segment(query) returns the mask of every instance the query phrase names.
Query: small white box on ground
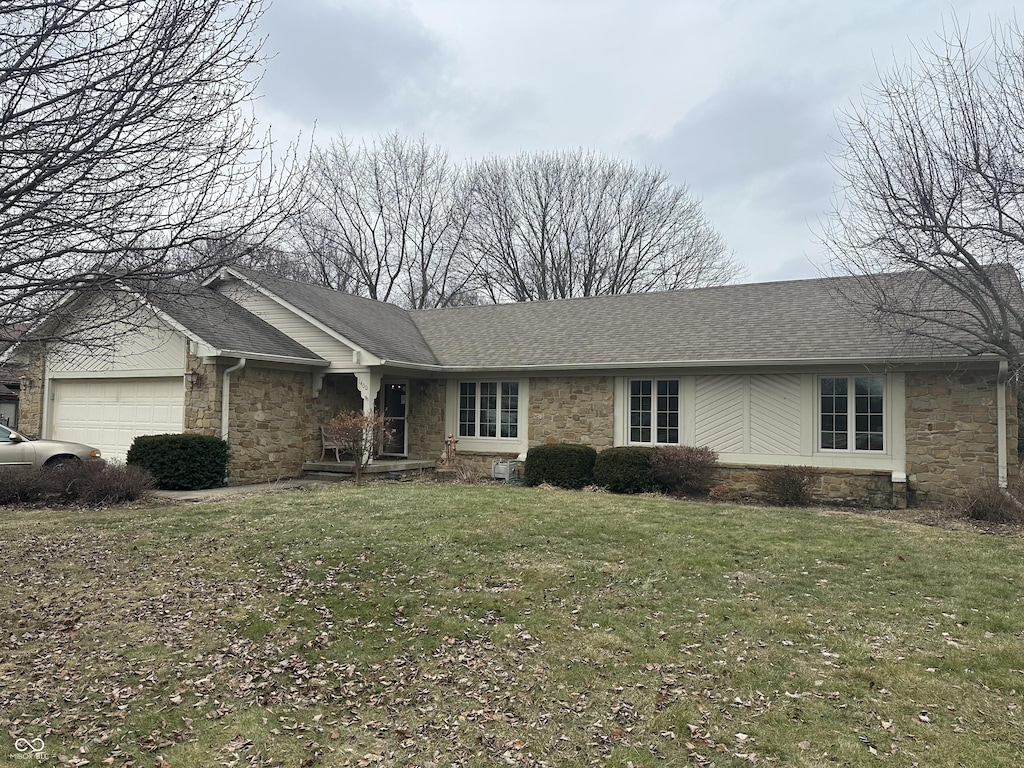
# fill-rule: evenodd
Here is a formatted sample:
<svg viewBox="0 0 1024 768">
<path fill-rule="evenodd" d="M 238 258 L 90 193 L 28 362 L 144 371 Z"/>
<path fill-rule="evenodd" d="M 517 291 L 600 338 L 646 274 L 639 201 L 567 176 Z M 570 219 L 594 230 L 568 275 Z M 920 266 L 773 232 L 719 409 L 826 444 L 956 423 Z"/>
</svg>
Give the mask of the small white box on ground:
<svg viewBox="0 0 1024 768">
<path fill-rule="evenodd" d="M 514 460 L 503 461 L 499 460 L 492 461 L 492 479 L 501 480 L 510 480 L 519 478 L 519 462 Z"/>
</svg>

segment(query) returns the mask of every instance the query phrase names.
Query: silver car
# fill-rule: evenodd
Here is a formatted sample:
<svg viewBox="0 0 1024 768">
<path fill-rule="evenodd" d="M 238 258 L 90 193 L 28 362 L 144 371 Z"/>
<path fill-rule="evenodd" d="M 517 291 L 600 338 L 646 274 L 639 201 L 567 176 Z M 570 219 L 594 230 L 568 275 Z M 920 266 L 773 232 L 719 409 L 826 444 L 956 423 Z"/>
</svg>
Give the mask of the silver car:
<svg viewBox="0 0 1024 768">
<path fill-rule="evenodd" d="M 0 467 L 18 467 L 47 468 L 84 461 L 101 461 L 101 450 L 85 445 L 71 442 L 48 440 L 32 440 L 0 424 Z"/>
</svg>

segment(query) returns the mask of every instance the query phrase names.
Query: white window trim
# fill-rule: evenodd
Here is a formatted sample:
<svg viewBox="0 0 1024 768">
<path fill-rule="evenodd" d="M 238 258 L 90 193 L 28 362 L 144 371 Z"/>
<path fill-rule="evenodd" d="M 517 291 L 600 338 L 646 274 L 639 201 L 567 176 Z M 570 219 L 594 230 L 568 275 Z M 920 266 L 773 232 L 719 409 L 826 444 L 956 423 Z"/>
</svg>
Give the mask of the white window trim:
<svg viewBox="0 0 1024 768">
<path fill-rule="evenodd" d="M 621 390 L 623 413 L 621 417 L 622 431 L 622 441 L 615 444 L 642 446 L 672 446 L 687 445 L 687 425 L 692 430 L 692 419 L 686 418 L 689 410 L 688 404 L 693 398 L 688 396 L 685 377 L 652 374 L 623 377 Z M 678 404 L 677 411 L 677 442 L 657 442 L 657 383 L 661 381 L 676 381 L 678 386 L 677 391 Z M 632 441 L 631 407 L 632 395 L 632 384 L 637 381 L 650 381 L 652 385 L 652 422 L 651 427 L 652 441 Z"/>
<path fill-rule="evenodd" d="M 525 453 L 528 445 L 528 424 L 529 396 L 528 379 L 505 376 L 467 376 L 449 379 L 446 388 L 446 434 L 452 434 L 459 440 L 457 450 L 487 453 Z M 460 417 L 460 385 L 466 382 L 473 382 L 477 384 L 483 382 L 518 383 L 517 438 L 490 437 L 464 437 L 459 435 Z"/>
<path fill-rule="evenodd" d="M 824 456 L 893 456 L 893 426 L 892 407 L 894 387 L 890 384 L 890 376 L 885 373 L 863 372 L 818 373 L 814 377 L 814 392 L 812 425 L 815 455 Z M 883 432 L 883 450 L 857 449 L 856 445 L 855 378 L 880 378 L 882 382 Z M 821 384 L 823 379 L 841 379 L 846 378 L 850 385 L 847 396 L 848 400 L 847 413 L 848 419 L 848 448 L 826 448 L 822 446 L 822 435 Z"/>
<path fill-rule="evenodd" d="M 830 372 L 820 369 L 812 372 L 805 369 L 799 372 L 801 383 L 800 405 L 801 411 L 801 447 L 797 454 L 720 453 L 719 460 L 725 465 L 799 465 L 827 469 L 857 469 L 905 472 L 906 450 L 905 414 L 906 408 L 905 374 L 902 370 L 854 371 L 847 369 Z M 819 377 L 882 376 L 885 381 L 883 396 L 885 400 L 884 429 L 886 451 L 819 450 L 820 400 Z M 616 376 L 614 394 L 614 446 L 629 445 L 629 381 L 636 379 L 674 378 L 670 372 L 639 371 L 630 376 Z M 696 445 L 695 375 L 681 375 L 680 440 L 683 445 Z"/>
</svg>

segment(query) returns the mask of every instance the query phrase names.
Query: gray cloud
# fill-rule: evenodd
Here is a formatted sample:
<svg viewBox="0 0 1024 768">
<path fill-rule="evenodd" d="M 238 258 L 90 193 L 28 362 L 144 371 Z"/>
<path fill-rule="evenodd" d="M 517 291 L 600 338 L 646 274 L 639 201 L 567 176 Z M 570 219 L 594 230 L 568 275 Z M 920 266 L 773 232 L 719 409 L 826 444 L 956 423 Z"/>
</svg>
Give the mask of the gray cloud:
<svg viewBox="0 0 1024 768">
<path fill-rule="evenodd" d="M 717 92 L 678 122 L 664 137 L 639 139 L 636 145 L 645 161 L 665 168 L 700 194 L 719 195 L 735 190 L 737 196 L 754 197 L 776 209 L 781 215 L 803 217 L 809 208 L 820 211 L 832 187 L 833 174 L 828 162 L 829 135 L 834 133 L 833 99 L 814 88 L 793 85 L 777 86 L 747 79 Z"/>
<path fill-rule="evenodd" d="M 268 35 L 265 51 L 272 55 L 260 91 L 275 108 L 302 125 L 316 121 L 331 128 L 358 128 L 389 124 L 406 127 L 422 121 L 431 113 L 436 95 L 445 89 L 451 62 L 443 43 L 402 5 L 349 2 L 331 5 L 321 0 L 291 0 L 270 5 L 262 24 Z"/>
</svg>

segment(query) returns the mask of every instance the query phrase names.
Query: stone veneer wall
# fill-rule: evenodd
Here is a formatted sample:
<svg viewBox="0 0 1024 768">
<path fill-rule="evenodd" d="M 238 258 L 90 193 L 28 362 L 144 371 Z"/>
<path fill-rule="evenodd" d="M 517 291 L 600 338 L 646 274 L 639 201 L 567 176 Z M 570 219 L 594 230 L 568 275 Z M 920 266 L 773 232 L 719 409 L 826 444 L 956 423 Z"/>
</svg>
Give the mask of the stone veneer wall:
<svg viewBox="0 0 1024 768">
<path fill-rule="evenodd" d="M 446 380 L 413 379 L 408 383 L 407 402 L 408 458 L 414 460 L 436 460 L 443 455 L 445 437 Z"/>
<path fill-rule="evenodd" d="M 30 353 L 30 361 L 25 364 L 20 381 L 20 389 L 18 407 L 18 431 L 28 437 L 34 438 L 41 437 L 44 397 L 45 369 L 45 358 L 41 351 Z"/>
<path fill-rule="evenodd" d="M 950 502 L 959 491 L 984 482 L 994 483 L 998 478 L 997 427 L 997 367 L 984 370 L 908 372 L 906 376 L 906 442 L 907 468 L 915 503 L 924 506 L 936 506 Z M 1016 395 L 1012 387 L 1007 390 L 1007 444 L 1008 474 L 1013 478 L 1018 468 Z"/>
<path fill-rule="evenodd" d="M 319 427 L 342 409 L 363 408 L 353 375 L 326 375 L 317 398 L 313 392 L 313 374 L 303 371 L 262 368 L 251 363 L 231 375 L 229 411 L 229 482 L 234 484 L 267 481 L 300 475 L 304 461 L 319 458 L 321 447 Z M 221 432 L 221 392 L 223 373 L 229 364 L 203 365 L 199 359 L 190 357 L 187 365 L 205 375 L 203 386 L 186 392 L 185 409 L 185 431 L 219 436 Z"/>
<path fill-rule="evenodd" d="M 816 500 L 831 504 L 847 504 L 852 506 L 878 508 L 889 508 L 894 506 L 893 485 L 890 471 L 881 472 L 868 470 L 816 470 L 816 478 L 812 488 L 812 495 Z M 777 467 L 726 466 L 718 467 L 715 476 L 715 485 L 723 485 L 732 497 L 757 499 L 762 496 L 757 483 L 762 474 Z"/>
<path fill-rule="evenodd" d="M 531 378 L 529 384 L 529 397 L 528 446 L 550 443 L 577 443 L 591 446 L 600 451 L 614 445 L 614 378 L 605 376 L 591 377 L 565 377 Z"/>
<path fill-rule="evenodd" d="M 312 403 L 314 421 L 312 428 L 314 450 L 307 452 L 307 459 L 318 459 L 321 452 L 319 428 L 321 424 L 325 425 L 341 411 L 362 410 L 363 404 L 354 374 L 329 374 L 324 378 L 319 395 Z"/>
<path fill-rule="evenodd" d="M 614 378 L 605 376 L 581 377 L 538 377 L 529 379 L 528 446 L 556 443 L 572 443 L 589 445 L 598 450 L 614 446 Z M 506 452 L 463 452 L 459 454 L 459 464 L 471 474 L 490 477 L 493 460 L 517 459 L 519 451 Z"/>
<path fill-rule="evenodd" d="M 202 377 L 202 383 L 192 387 L 186 384 L 184 400 L 184 432 L 219 437 L 221 433 L 221 398 L 222 378 L 220 374 L 228 365 L 204 364 L 201 357 L 186 352 L 185 370 L 198 372 Z"/>
</svg>

